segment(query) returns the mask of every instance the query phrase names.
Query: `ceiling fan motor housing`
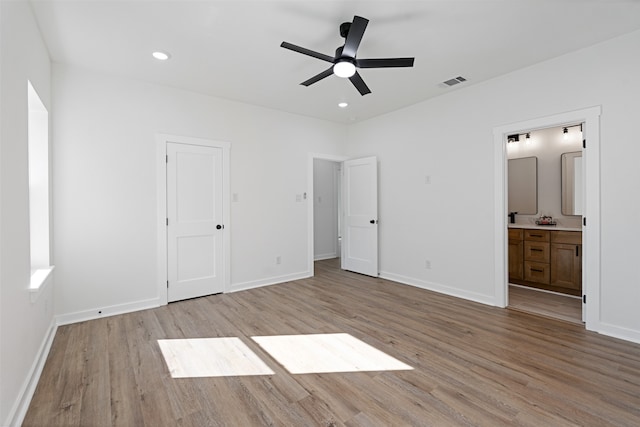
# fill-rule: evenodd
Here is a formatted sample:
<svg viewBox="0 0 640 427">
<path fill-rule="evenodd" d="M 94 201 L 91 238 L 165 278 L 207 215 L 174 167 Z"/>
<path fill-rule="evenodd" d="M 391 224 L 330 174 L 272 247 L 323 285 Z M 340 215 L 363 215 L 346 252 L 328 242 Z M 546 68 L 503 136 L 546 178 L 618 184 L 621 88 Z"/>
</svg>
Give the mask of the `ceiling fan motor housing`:
<svg viewBox="0 0 640 427">
<path fill-rule="evenodd" d="M 348 34 L 349 30 L 351 26 L 351 22 L 344 22 L 346 23 L 342 23 L 339 28 L 340 34 L 340 35 L 342 38 L 346 38 Z"/>
</svg>

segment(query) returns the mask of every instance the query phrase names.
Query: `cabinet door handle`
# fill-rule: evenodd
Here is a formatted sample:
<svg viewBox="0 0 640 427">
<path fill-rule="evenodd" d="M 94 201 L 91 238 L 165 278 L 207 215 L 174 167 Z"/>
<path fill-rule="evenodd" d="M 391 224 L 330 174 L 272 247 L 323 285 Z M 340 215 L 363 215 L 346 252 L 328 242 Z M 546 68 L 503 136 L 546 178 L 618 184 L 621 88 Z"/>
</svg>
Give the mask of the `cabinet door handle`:
<svg viewBox="0 0 640 427">
<path fill-rule="evenodd" d="M 544 270 L 537 269 L 531 268 L 531 271 L 538 272 L 542 273 Z"/>
<path fill-rule="evenodd" d="M 529 250 L 534 251 L 540 252 L 544 251 L 542 249 L 532 248 Z"/>
<path fill-rule="evenodd" d="M 576 256 L 579 256 L 579 247 L 580 246 L 576 245 Z"/>
<path fill-rule="evenodd" d="M 531 237 L 543 237 L 542 235 L 538 234 L 530 234 Z"/>
</svg>

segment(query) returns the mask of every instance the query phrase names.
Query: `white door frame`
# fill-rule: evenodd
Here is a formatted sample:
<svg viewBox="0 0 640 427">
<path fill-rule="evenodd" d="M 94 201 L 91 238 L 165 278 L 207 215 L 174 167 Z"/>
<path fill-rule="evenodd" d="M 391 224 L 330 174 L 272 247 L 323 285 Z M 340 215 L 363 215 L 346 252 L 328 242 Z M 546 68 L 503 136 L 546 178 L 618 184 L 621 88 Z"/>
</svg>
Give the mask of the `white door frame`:
<svg viewBox="0 0 640 427">
<path fill-rule="evenodd" d="M 166 181 L 167 165 L 166 161 L 167 151 L 167 142 L 217 148 L 221 148 L 223 153 L 222 165 L 223 183 L 222 187 L 223 213 L 223 222 L 226 232 L 223 233 L 223 256 L 224 292 L 228 291 L 230 287 L 230 184 L 230 143 L 198 138 L 165 134 L 156 134 L 156 172 L 157 194 L 157 217 L 156 221 L 157 231 L 157 289 L 159 305 L 166 305 L 168 301 L 167 282 L 168 278 L 167 269 L 167 229 L 166 225 L 167 211 L 167 185 Z"/>
<path fill-rule="evenodd" d="M 508 303 L 508 272 L 506 267 L 508 263 L 507 214 L 507 161 L 506 146 L 507 136 L 522 131 L 560 126 L 564 124 L 581 122 L 585 123 L 585 136 L 587 140 L 587 147 L 584 151 L 585 172 L 585 195 L 583 216 L 588 223 L 583 228 L 583 282 L 584 292 L 588 297 L 583 307 L 586 312 L 585 325 L 586 329 L 596 331 L 600 330 L 600 288 L 601 284 L 600 229 L 600 140 L 599 120 L 601 113 L 601 106 L 590 108 L 563 113 L 494 128 L 494 159 L 495 167 L 494 184 L 495 204 L 494 208 L 495 300 L 495 304 L 500 307 L 506 307 Z"/>
<path fill-rule="evenodd" d="M 315 275 L 314 272 L 314 211 L 313 206 L 314 194 L 313 190 L 314 186 L 314 159 L 320 159 L 338 162 L 342 163 L 350 158 L 344 156 L 323 154 L 313 153 L 309 153 L 308 158 L 308 172 L 307 176 L 308 190 L 308 194 L 307 201 L 312 201 L 307 203 L 308 219 L 308 270 L 311 277 Z M 342 215 L 342 211 L 337 214 Z"/>
</svg>

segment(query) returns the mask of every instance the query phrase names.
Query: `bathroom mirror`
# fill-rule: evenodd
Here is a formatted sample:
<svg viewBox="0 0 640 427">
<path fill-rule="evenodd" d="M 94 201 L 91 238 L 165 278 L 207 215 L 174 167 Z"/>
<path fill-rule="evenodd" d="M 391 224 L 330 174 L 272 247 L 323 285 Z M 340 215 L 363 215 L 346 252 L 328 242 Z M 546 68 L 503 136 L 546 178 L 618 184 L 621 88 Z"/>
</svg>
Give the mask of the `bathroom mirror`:
<svg viewBox="0 0 640 427">
<path fill-rule="evenodd" d="M 536 215 L 538 211 L 537 170 L 537 157 L 525 157 L 527 158 L 508 159 L 508 211 L 526 215 Z"/>
<path fill-rule="evenodd" d="M 582 177 L 582 151 L 563 153 L 561 156 L 561 185 L 562 205 L 561 209 L 563 215 L 582 215 L 582 198 L 583 194 Z"/>
</svg>

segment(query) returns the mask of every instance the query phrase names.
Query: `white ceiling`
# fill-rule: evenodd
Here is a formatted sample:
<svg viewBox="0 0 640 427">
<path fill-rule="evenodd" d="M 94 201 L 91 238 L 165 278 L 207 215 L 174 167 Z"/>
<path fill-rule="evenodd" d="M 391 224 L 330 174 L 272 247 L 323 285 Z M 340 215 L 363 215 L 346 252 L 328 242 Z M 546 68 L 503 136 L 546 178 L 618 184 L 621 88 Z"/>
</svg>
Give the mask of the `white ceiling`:
<svg viewBox="0 0 640 427">
<path fill-rule="evenodd" d="M 640 29 L 640 0 L 541 0 L 345 1 L 263 0 L 163 1 L 33 0 L 33 8 L 53 61 L 77 66 L 110 74 L 143 80 L 252 104 L 342 123 L 364 120 L 470 85 L 636 30 Z M 339 23 L 352 20 L 355 14 L 370 20 L 358 53 L 359 58 L 415 56 L 414 68 L 360 70 L 361 75 L 373 93 L 361 97 L 348 80 L 332 76 L 306 88 L 298 84 L 329 67 L 325 62 L 281 48 L 280 43 L 285 41 L 330 55 L 344 42 L 338 32 Z M 469 81 L 451 88 L 443 87 L 442 82 L 456 76 L 464 76 Z M 167 50 L 173 57 L 161 63 L 150 56 L 153 50 Z M 351 104 L 345 110 L 337 107 L 341 100 Z"/>
</svg>

